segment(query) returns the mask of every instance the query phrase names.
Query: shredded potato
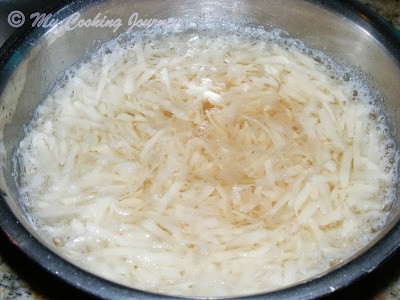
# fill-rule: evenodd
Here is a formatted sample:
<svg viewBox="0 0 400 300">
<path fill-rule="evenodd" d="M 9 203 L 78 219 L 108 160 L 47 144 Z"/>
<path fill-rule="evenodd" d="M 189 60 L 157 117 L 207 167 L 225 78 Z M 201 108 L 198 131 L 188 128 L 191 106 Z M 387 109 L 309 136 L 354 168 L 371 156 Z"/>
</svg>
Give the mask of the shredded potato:
<svg viewBox="0 0 400 300">
<path fill-rule="evenodd" d="M 276 289 L 314 276 L 339 263 L 365 245 L 383 221 L 385 207 L 390 203 L 389 190 L 393 189 L 394 173 L 389 162 L 395 151 L 383 123 L 372 118 L 378 112 L 358 90 L 358 98 L 352 100 L 356 83 L 338 80 L 340 72 L 329 71 L 324 63 L 294 46 L 234 34 L 184 33 L 159 38 L 136 35 L 132 42 L 101 53 L 79 67 L 42 104 L 18 150 L 21 183 L 20 190 L 32 219 L 59 253 L 81 267 L 117 282 L 145 290 L 185 296 L 225 296 L 242 295 Z"/>
</svg>

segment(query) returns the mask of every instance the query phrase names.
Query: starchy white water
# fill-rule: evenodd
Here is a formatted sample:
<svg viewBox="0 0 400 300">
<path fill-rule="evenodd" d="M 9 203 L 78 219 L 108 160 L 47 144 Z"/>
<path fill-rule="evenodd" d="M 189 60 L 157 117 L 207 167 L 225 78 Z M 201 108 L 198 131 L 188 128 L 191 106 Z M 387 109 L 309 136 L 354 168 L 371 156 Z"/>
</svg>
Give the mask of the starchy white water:
<svg viewBox="0 0 400 300">
<path fill-rule="evenodd" d="M 227 29 L 173 34 L 135 34 L 130 40 L 105 46 L 93 57 L 70 72 L 66 79 L 58 85 L 38 109 L 17 152 L 21 194 L 28 212 L 38 231 L 62 255 L 83 268 L 117 282 L 145 290 L 185 296 L 225 296 L 242 295 L 280 288 L 314 276 L 340 263 L 372 239 L 383 223 L 393 197 L 397 160 L 396 150 L 381 113 L 360 81 L 320 53 L 308 50 L 299 43 L 258 31 L 236 34 Z"/>
</svg>

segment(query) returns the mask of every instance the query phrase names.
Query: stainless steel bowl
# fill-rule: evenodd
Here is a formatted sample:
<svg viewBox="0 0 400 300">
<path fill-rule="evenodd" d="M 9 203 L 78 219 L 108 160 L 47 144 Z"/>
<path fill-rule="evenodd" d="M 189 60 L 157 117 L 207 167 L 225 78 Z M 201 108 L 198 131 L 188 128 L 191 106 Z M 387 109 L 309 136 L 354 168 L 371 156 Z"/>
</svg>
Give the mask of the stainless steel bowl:
<svg viewBox="0 0 400 300">
<path fill-rule="evenodd" d="M 237 0 L 233 1 L 211 0 L 161 0 L 157 1 L 137 0 L 82 0 L 66 2 L 54 10 L 51 19 L 57 20 L 57 25 L 32 27 L 30 21 L 25 28 L 14 35 L 1 50 L 0 69 L 0 132 L 3 142 L 0 146 L 0 161 L 1 165 L 0 180 L 1 195 L 0 208 L 0 226 L 10 241 L 28 256 L 54 276 L 87 293 L 104 299 L 127 299 L 165 297 L 135 290 L 105 280 L 82 270 L 63 259 L 44 246 L 40 237 L 32 228 L 24 214 L 23 207 L 19 202 L 18 195 L 13 177 L 12 156 L 23 135 L 23 126 L 28 123 L 34 109 L 66 68 L 84 59 L 87 52 L 96 49 L 99 43 L 111 40 L 129 27 L 128 20 L 136 11 L 139 19 L 164 19 L 173 18 L 181 20 L 194 18 L 201 22 L 215 22 L 228 19 L 232 22 L 244 21 L 251 26 L 263 26 L 267 29 L 280 28 L 288 32 L 290 37 L 301 39 L 308 47 L 320 50 L 333 57 L 337 62 L 360 67 L 374 90 L 378 93 L 398 145 L 400 140 L 400 36 L 383 21 L 355 1 L 289 0 L 274 1 L 266 0 Z M 386 225 L 369 245 L 339 266 L 324 275 L 284 289 L 261 295 L 254 295 L 254 299 L 269 297 L 276 299 L 307 299 L 329 294 L 348 285 L 355 280 L 369 273 L 400 248 L 400 197 L 392 208 Z M 81 19 L 92 19 L 99 13 L 109 19 L 120 19 L 122 24 L 118 30 L 112 28 L 84 27 L 67 30 L 65 24 L 69 17 L 78 11 Z"/>
</svg>

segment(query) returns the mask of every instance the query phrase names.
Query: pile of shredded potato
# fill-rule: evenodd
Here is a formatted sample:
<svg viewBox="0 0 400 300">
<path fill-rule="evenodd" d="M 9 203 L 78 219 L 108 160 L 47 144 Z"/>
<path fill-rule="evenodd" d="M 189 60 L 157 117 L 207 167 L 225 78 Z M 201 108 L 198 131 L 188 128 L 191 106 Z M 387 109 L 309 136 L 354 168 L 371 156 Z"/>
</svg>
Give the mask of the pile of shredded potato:
<svg viewBox="0 0 400 300">
<path fill-rule="evenodd" d="M 117 282 L 144 290 L 189 296 L 225 296 L 242 295 L 276 289 L 314 276 L 341 262 L 367 243 L 382 224 L 391 200 L 390 193 L 394 184 L 395 149 L 378 109 L 368 104 L 367 93 L 338 70 L 329 70 L 333 65 L 300 48 L 249 36 L 226 33 L 203 32 L 150 37 L 137 35 L 128 43 L 111 47 L 81 64 L 40 106 L 18 150 L 21 194 L 33 221 L 59 253 L 83 268 Z"/>
</svg>

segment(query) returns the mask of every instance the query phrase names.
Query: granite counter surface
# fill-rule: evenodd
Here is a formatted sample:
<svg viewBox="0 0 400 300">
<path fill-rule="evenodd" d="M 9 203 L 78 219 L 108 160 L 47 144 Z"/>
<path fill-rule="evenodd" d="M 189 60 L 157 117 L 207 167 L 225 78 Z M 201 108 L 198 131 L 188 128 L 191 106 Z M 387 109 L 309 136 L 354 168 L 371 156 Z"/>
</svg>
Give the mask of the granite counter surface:
<svg viewBox="0 0 400 300">
<path fill-rule="evenodd" d="M 6 239 L 4 235 L 0 232 L 0 300 L 41 300 L 64 299 L 91 299 L 87 296 L 83 295 L 46 274 L 43 270 L 33 264 L 24 256 L 17 251 Z M 345 289 L 338 294 L 327 298 L 329 299 L 363 299 L 386 300 L 396 300 L 400 299 L 400 252 L 377 270 L 360 281 L 350 287 Z M 370 7 L 387 20 L 395 27 L 400 30 L 400 0 L 362 0 L 362 2 Z"/>
<path fill-rule="evenodd" d="M 386 19 L 390 23 L 399 30 L 400 30 L 400 0 L 360 0 L 360 2 L 364 3 Z"/>
</svg>

